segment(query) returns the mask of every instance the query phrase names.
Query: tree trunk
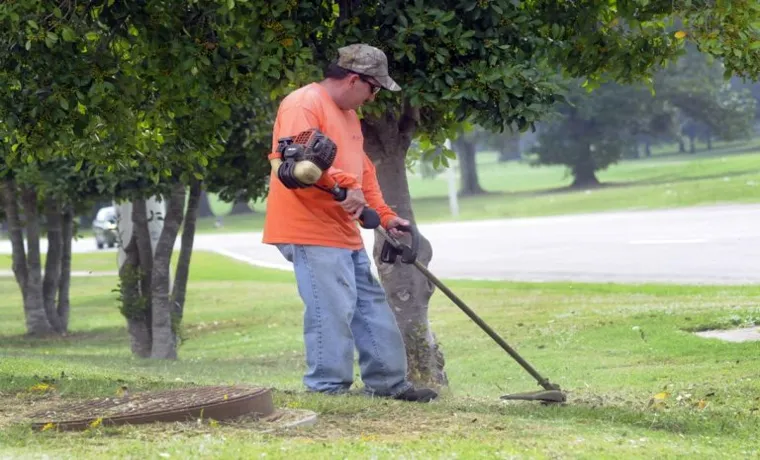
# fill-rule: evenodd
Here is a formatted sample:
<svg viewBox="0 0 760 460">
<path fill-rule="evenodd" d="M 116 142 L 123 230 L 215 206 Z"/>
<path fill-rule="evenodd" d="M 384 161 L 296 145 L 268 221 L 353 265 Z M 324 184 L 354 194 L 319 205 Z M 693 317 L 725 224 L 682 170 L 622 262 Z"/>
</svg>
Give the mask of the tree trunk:
<svg viewBox="0 0 760 460">
<path fill-rule="evenodd" d="M 167 206 L 162 229 L 155 251 L 151 281 L 152 293 L 152 330 L 153 344 L 151 352 L 151 358 L 164 359 L 176 359 L 177 355 L 174 337 L 175 331 L 173 317 L 173 309 L 170 297 L 170 269 L 171 257 L 178 232 L 183 220 L 183 211 L 185 200 L 185 186 L 179 183 L 172 186 L 171 194 L 167 202 Z"/>
<path fill-rule="evenodd" d="M 693 135 L 689 135 L 690 147 L 690 153 L 692 153 L 692 154 L 696 153 L 695 138 L 695 136 Z"/>
<path fill-rule="evenodd" d="M 455 148 L 459 160 L 461 173 L 460 176 L 460 195 L 465 196 L 482 194 L 486 192 L 480 187 L 477 170 L 475 142 L 467 138 L 464 134 L 461 133 L 452 143 Z"/>
<path fill-rule="evenodd" d="M 595 175 L 596 166 L 590 151 L 590 145 L 584 151 L 579 157 L 575 165 L 573 165 L 572 173 L 574 178 L 572 185 L 573 188 L 582 188 L 591 187 L 599 185 L 599 181 Z"/>
<path fill-rule="evenodd" d="M 386 291 L 389 303 L 403 335 L 409 367 L 408 372 L 410 380 L 417 384 L 440 386 L 447 384 L 443 358 L 430 327 L 428 317 L 428 302 L 434 291 L 434 285 L 411 265 L 404 264 L 398 260 L 393 266 L 379 262 L 380 251 L 384 243 L 383 238 L 376 232 L 373 252 L 381 281 Z M 365 150 L 376 165 L 379 184 L 386 202 L 401 217 L 415 223 L 408 187 L 405 162 L 406 154 L 419 119 L 418 112 L 406 104 L 400 118 L 388 111 L 380 119 L 366 117 L 362 123 L 365 139 Z M 428 240 L 421 235 L 418 259 L 426 267 L 432 257 L 432 249 Z"/>
<path fill-rule="evenodd" d="M 712 138 L 710 134 L 708 133 L 706 136 L 707 150 L 710 151 L 711 151 L 713 147 L 712 144 Z"/>
<path fill-rule="evenodd" d="M 514 133 L 508 136 L 507 135 L 503 136 L 504 140 L 500 147 L 499 162 L 505 162 L 513 160 L 519 160 L 521 156 L 520 141 L 521 137 L 518 133 Z"/>
<path fill-rule="evenodd" d="M 145 299 L 146 317 L 149 328 L 151 323 L 150 319 L 152 310 L 152 292 L 151 285 L 153 266 L 153 252 L 152 238 L 149 226 L 146 200 L 140 199 L 134 201 L 132 214 L 133 222 L 133 230 L 136 236 L 136 248 L 138 255 L 140 279 L 140 290 L 141 294 Z"/>
<path fill-rule="evenodd" d="M 72 248 L 73 228 L 73 212 L 68 206 L 62 214 L 62 244 L 61 265 L 60 272 L 61 274 L 59 286 L 57 312 L 64 333 L 68 331 L 69 318 L 70 312 L 70 289 Z"/>
<path fill-rule="evenodd" d="M 61 270 L 61 262 L 63 249 L 62 232 L 62 212 L 59 201 L 51 195 L 48 195 L 45 200 L 45 210 L 47 229 L 47 235 L 48 245 L 43 282 L 43 295 L 44 307 L 49 321 L 54 331 L 60 334 L 65 332 L 58 314 L 57 303 L 57 296 L 59 289 Z"/>
<path fill-rule="evenodd" d="M 201 218 L 208 217 L 213 217 L 214 214 L 211 208 L 207 192 L 203 189 L 199 198 L 199 203 L 198 207 L 197 216 Z"/>
<path fill-rule="evenodd" d="M 51 334 L 54 330 L 46 314 L 42 286 L 42 275 L 40 245 L 40 236 L 37 190 L 22 187 L 22 200 L 26 219 L 27 241 L 28 252 L 27 259 L 28 278 L 24 303 L 27 325 L 27 334 L 33 336 L 43 336 Z"/>
<path fill-rule="evenodd" d="M 12 249 L 12 268 L 16 280 L 22 294 L 22 298 L 26 300 L 26 295 L 28 279 L 28 272 L 26 260 L 26 251 L 24 243 L 23 227 L 20 216 L 17 190 L 15 182 L 11 179 L 6 179 L 2 184 L 2 190 L 0 190 L 0 198 L 4 207 L 8 224 L 8 231 Z"/>
<path fill-rule="evenodd" d="M 253 210 L 251 209 L 246 201 L 236 201 L 233 206 L 230 212 L 230 215 L 248 214 L 253 213 Z"/>
<path fill-rule="evenodd" d="M 181 343 L 179 331 L 183 316 L 187 285 L 196 228 L 197 212 L 200 200 L 201 190 L 201 182 L 196 180 L 191 183 L 188 202 L 183 225 L 180 250 L 172 295 L 173 313 L 175 327 L 174 342 L 176 347 Z"/>
<path fill-rule="evenodd" d="M 150 327 L 150 317 L 148 305 L 148 296 L 141 293 L 141 264 L 138 247 L 138 232 L 132 232 L 129 241 L 123 241 L 122 245 L 124 258 L 119 268 L 121 303 L 121 312 L 127 321 L 127 329 L 130 339 L 130 346 L 133 354 L 142 358 L 150 357 L 152 342 Z"/>
<path fill-rule="evenodd" d="M 651 147 L 651 143 L 648 139 L 646 142 L 645 140 L 645 153 L 646 157 L 650 157 L 652 156 Z"/>
<path fill-rule="evenodd" d="M 138 199 L 131 203 L 128 202 L 117 204 L 118 216 L 118 229 L 120 241 L 118 256 L 118 261 L 120 284 L 120 311 L 127 321 L 127 329 L 130 339 L 130 347 L 133 355 L 143 358 L 150 358 L 152 346 L 151 321 L 151 280 L 153 255 L 150 230 L 148 224 L 146 200 Z"/>
<path fill-rule="evenodd" d="M 685 143 L 682 137 L 680 135 L 678 139 L 679 149 L 679 153 L 686 153 Z"/>
</svg>

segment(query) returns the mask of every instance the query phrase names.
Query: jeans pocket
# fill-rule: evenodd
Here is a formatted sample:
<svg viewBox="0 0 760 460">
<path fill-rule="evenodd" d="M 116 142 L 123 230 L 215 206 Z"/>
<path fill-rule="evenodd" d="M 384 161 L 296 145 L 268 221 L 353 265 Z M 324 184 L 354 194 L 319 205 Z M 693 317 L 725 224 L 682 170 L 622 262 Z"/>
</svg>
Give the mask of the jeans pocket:
<svg viewBox="0 0 760 460">
<path fill-rule="evenodd" d="M 294 258 L 294 246 L 291 244 L 277 244 L 276 246 L 280 252 L 287 261 L 292 263 Z"/>
</svg>

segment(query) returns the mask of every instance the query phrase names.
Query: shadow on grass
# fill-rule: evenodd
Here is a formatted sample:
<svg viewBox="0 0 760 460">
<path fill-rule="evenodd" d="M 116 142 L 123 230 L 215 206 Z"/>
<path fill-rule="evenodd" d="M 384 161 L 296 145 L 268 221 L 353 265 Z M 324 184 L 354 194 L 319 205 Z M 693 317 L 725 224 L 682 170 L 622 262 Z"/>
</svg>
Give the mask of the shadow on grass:
<svg viewBox="0 0 760 460">
<path fill-rule="evenodd" d="M 679 183 L 687 183 L 696 181 L 738 177 L 760 173 L 760 169 L 755 169 L 753 170 L 737 171 L 719 174 L 710 174 L 684 178 L 673 174 L 669 174 L 653 177 L 645 180 L 626 183 L 615 183 L 616 185 L 623 186 L 657 185 Z"/>
<path fill-rule="evenodd" d="M 669 160 L 675 157 L 687 159 L 708 158 L 727 155 L 736 155 L 750 153 L 756 153 L 760 148 L 758 144 L 748 143 L 750 144 L 742 144 L 718 148 L 714 148 L 711 150 L 703 149 L 693 153 L 675 151 L 670 153 L 665 153 L 641 159 L 652 160 L 660 159 L 660 158 Z"/>
<path fill-rule="evenodd" d="M 113 347 L 118 347 L 124 344 L 128 345 L 130 340 L 124 326 L 119 327 L 106 327 L 90 329 L 82 331 L 74 331 L 64 336 L 60 336 L 56 335 L 44 337 L 32 337 L 24 334 L 0 336 L 0 349 L 30 349 L 56 347 L 66 347 L 77 348 L 78 345 L 95 346 L 106 348 Z"/>
</svg>

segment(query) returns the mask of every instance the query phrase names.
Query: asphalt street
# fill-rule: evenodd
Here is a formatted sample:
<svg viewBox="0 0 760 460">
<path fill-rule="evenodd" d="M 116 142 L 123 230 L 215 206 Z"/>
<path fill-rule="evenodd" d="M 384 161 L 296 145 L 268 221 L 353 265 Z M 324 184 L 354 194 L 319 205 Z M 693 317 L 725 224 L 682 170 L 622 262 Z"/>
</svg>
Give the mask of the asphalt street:
<svg viewBox="0 0 760 460">
<path fill-rule="evenodd" d="M 554 281 L 647 282 L 693 284 L 740 284 L 760 282 L 760 205 L 694 207 L 669 210 L 618 212 L 548 217 L 420 225 L 420 231 L 433 245 L 433 259 L 429 266 L 432 272 L 442 278 L 496 279 L 534 281 Z M 209 249 L 256 265 L 286 269 L 290 268 L 275 248 L 262 244 L 260 233 L 220 234 L 196 235 L 196 249 Z M 74 243 L 74 252 L 97 251 L 93 238 L 85 238 Z M 368 249 L 373 244 L 373 232 L 362 231 Z M 9 241 L 0 241 L 0 253 L 10 253 Z"/>
</svg>

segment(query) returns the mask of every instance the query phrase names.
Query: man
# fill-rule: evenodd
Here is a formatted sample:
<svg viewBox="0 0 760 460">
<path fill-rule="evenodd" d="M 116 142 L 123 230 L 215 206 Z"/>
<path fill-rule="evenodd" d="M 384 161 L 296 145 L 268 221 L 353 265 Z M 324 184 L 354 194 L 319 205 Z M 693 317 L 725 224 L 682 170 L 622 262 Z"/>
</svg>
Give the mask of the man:
<svg viewBox="0 0 760 460">
<path fill-rule="evenodd" d="M 356 110 L 367 101 L 372 101 L 381 88 L 398 92 L 401 88 L 389 75 L 386 56 L 380 49 L 363 44 L 341 47 L 337 61 L 329 66 L 322 81 L 309 84 L 292 92 L 281 102 L 274 125 L 272 152 L 269 156 L 270 161 L 281 156 L 277 152 L 277 139 L 295 135 L 309 128 L 317 128 L 337 144 L 337 152 L 333 167 L 327 171 L 347 193 L 347 199 L 340 203 L 318 188 L 288 189 L 278 180 L 276 171 L 272 171 L 263 236 L 263 243 L 276 245 L 285 258 L 293 263 L 299 294 L 305 305 L 304 330 L 307 370 L 303 380 L 309 391 L 335 394 L 347 392 L 353 383 L 354 347 L 358 350 L 362 381 L 368 394 L 407 401 L 428 402 L 438 396 L 430 389 L 415 389 L 406 379 L 407 363 L 403 339 L 382 287 L 374 277 L 356 220 L 365 205 L 374 208 L 381 218 L 381 225 L 393 235 L 400 235 L 399 226 L 409 225 L 408 221 L 399 217 L 384 201 L 376 178 L 374 166 L 363 150 L 363 136 Z"/>
</svg>

